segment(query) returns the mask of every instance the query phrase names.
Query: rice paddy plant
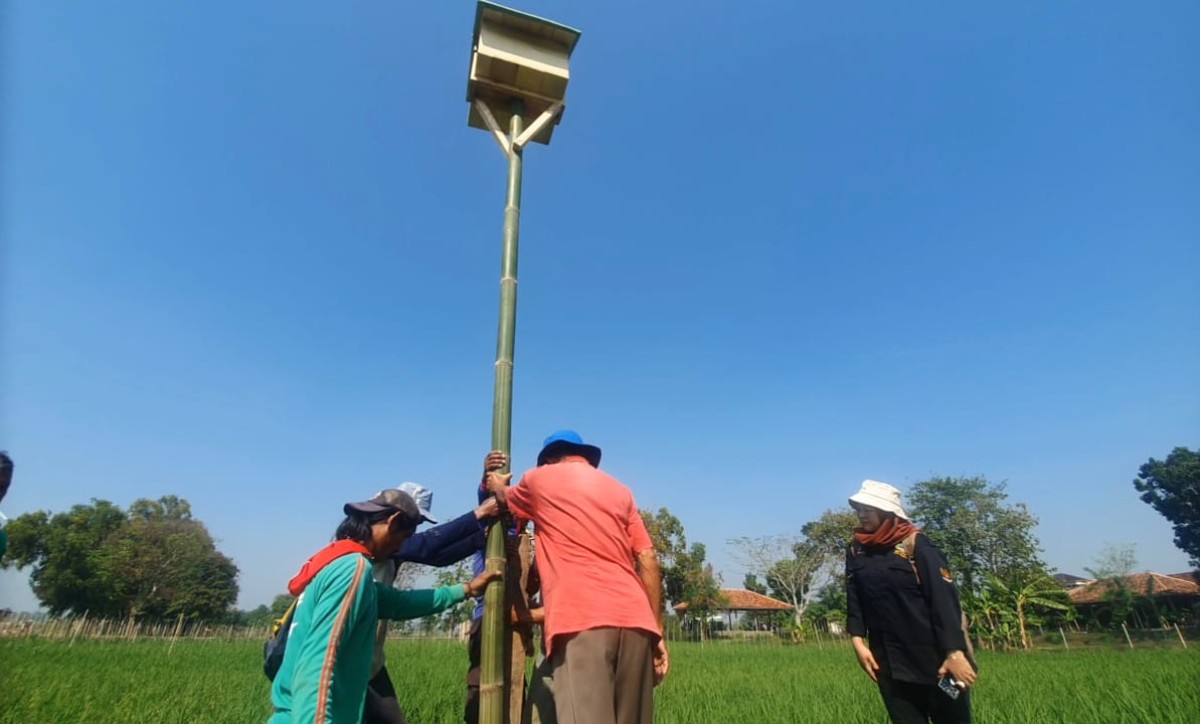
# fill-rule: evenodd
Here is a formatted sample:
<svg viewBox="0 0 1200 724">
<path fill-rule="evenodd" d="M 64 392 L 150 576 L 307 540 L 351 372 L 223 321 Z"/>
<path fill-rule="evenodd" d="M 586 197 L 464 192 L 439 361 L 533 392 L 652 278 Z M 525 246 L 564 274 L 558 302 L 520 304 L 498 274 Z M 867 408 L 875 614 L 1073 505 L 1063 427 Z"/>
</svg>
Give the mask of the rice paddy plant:
<svg viewBox="0 0 1200 724">
<path fill-rule="evenodd" d="M 180 641 L 172 648 L 168 641 L 49 640 L 18 638 L 0 640 L 0 723 L 55 722 L 263 722 L 270 715 L 269 686 L 261 671 L 261 647 L 257 642 L 208 640 Z M 1193 649 L 1082 650 L 982 655 L 981 683 L 974 696 L 977 723 L 1200 722 L 1200 650 Z M 772 723 L 777 722 L 886 722 L 876 688 L 858 668 L 847 646 L 780 646 L 675 643 L 672 647 L 673 673 L 657 692 L 656 721 L 664 724 L 716 722 Z M 399 639 L 388 644 L 388 666 L 411 724 L 461 723 L 466 663 L 465 643 Z"/>
</svg>

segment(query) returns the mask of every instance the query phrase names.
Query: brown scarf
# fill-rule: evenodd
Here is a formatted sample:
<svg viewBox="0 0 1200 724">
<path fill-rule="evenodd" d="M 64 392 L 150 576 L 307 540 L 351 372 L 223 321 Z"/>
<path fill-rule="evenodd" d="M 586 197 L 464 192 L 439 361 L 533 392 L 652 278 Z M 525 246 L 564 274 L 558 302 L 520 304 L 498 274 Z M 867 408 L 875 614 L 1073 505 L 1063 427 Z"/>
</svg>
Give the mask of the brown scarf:
<svg viewBox="0 0 1200 724">
<path fill-rule="evenodd" d="M 912 523 L 897 516 L 892 515 L 887 517 L 876 531 L 869 533 L 855 529 L 854 536 L 855 541 L 865 546 L 876 547 L 891 547 L 902 541 L 912 533 L 918 530 Z"/>
</svg>

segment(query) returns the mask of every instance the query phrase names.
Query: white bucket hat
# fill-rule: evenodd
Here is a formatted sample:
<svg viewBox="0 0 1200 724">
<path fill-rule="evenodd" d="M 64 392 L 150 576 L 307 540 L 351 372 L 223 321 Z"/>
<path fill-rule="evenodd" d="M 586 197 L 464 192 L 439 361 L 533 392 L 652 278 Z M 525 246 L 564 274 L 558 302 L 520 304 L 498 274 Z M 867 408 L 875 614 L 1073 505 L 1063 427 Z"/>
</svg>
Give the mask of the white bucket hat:
<svg viewBox="0 0 1200 724">
<path fill-rule="evenodd" d="M 872 507 L 883 511 L 892 513 L 906 521 L 910 518 L 901 506 L 901 492 L 896 488 L 886 483 L 873 480 L 864 480 L 859 491 L 849 498 L 849 503 Z"/>
</svg>

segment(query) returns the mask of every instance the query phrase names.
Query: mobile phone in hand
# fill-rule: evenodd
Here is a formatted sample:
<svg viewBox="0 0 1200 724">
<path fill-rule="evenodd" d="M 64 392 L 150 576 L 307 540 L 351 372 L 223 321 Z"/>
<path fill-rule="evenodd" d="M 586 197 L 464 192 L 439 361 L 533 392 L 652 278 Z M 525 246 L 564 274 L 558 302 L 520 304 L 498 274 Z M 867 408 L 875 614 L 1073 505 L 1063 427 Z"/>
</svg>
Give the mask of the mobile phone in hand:
<svg viewBox="0 0 1200 724">
<path fill-rule="evenodd" d="M 961 684 L 955 679 L 951 675 L 947 674 L 940 679 L 938 683 L 938 687 L 941 691 L 952 699 L 956 700 L 962 692 Z"/>
</svg>

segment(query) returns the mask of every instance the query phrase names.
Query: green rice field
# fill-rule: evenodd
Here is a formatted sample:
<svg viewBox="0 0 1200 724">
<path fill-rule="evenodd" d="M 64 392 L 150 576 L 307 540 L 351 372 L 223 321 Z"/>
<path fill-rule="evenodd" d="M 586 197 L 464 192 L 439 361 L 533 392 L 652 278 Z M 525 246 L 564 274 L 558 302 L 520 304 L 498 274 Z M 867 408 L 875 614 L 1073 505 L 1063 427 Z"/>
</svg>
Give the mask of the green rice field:
<svg viewBox="0 0 1200 724">
<path fill-rule="evenodd" d="M 261 673 L 261 646 L 256 642 L 209 640 L 180 641 L 171 648 L 168 641 L 74 641 L 14 638 L 0 640 L 0 722 L 20 724 L 35 722 L 263 722 L 269 716 L 268 683 Z M 975 693 L 975 720 L 982 723 L 1077 722 L 1191 723 L 1200 721 L 1200 647 L 1185 649 L 1047 651 L 982 655 L 980 684 Z M 656 721 L 665 723 L 728 722 L 886 722 L 882 705 L 872 683 L 857 667 L 848 646 L 771 646 L 676 643 L 672 648 L 673 672 L 657 693 Z M 411 724 L 460 723 L 466 660 L 465 644 L 443 641 L 399 640 L 388 643 L 388 662 Z"/>
</svg>

